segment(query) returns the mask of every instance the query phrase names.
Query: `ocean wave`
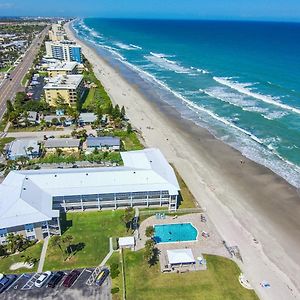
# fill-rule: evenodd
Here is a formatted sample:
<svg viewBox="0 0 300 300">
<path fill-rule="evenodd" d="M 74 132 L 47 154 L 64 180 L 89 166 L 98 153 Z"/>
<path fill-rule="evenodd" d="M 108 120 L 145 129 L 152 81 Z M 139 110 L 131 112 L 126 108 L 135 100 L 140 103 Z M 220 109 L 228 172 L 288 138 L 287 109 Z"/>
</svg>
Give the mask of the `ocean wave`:
<svg viewBox="0 0 300 300">
<path fill-rule="evenodd" d="M 300 179 L 299 181 L 300 168 L 280 156 L 273 148 L 275 148 L 249 131 L 239 127 L 229 120 L 220 116 L 214 112 L 191 101 L 176 91 L 172 90 L 168 85 L 158 79 L 153 75 L 130 63 L 117 53 L 116 55 L 115 50 L 110 47 L 102 46 L 111 52 L 117 60 L 126 65 L 131 69 L 138 73 L 141 78 L 151 83 L 157 84 L 161 89 L 171 93 L 188 109 L 186 111 L 182 110 L 183 117 L 190 118 L 194 122 L 201 126 L 203 126 L 218 138 L 240 151 L 243 155 L 267 167 L 277 173 L 291 184 L 300 187 Z M 226 139 L 223 130 L 221 137 L 213 127 L 218 124 L 222 125 L 235 131 L 231 132 Z M 217 121 L 215 125 L 206 117 L 208 116 Z M 195 112 L 199 119 L 195 119 L 189 112 Z M 170 100 L 162 99 L 167 102 Z M 172 103 L 177 107 L 178 104 Z"/>
<path fill-rule="evenodd" d="M 259 93 L 254 92 L 250 89 L 246 87 L 248 87 L 253 84 L 246 84 L 240 83 L 230 80 L 232 78 L 226 77 L 218 77 L 214 76 L 213 79 L 217 82 L 221 84 L 231 88 L 241 93 L 251 97 L 255 98 L 264 102 L 281 108 L 287 110 L 291 111 L 295 113 L 300 114 L 300 109 L 295 108 L 283 103 L 279 102 L 278 99 L 268 95 L 264 95 Z"/>
<path fill-rule="evenodd" d="M 126 43 L 119 42 L 115 42 L 114 45 L 115 45 L 121 49 L 128 50 L 136 50 L 138 49 L 137 46 L 133 46 L 125 44 Z"/>
<path fill-rule="evenodd" d="M 204 90 L 199 88 L 199 91 L 211 97 L 230 104 L 240 108 L 244 111 L 253 112 L 259 113 L 262 117 L 266 119 L 271 120 L 279 119 L 288 114 L 287 112 L 281 111 L 271 111 L 267 108 L 259 107 L 257 101 L 245 99 L 244 95 L 229 92 L 224 89 L 226 88 L 220 87 L 209 88 Z"/>
<path fill-rule="evenodd" d="M 256 105 L 256 101 L 250 100 L 245 99 L 244 96 L 236 94 L 236 93 L 227 92 L 224 87 L 211 87 L 213 88 L 203 89 L 199 89 L 199 91 L 213 98 L 215 98 L 221 101 L 243 108 L 248 107 L 252 107 Z"/>
<path fill-rule="evenodd" d="M 195 70 L 200 73 L 205 74 L 209 74 L 210 72 L 204 69 L 197 68 L 193 67 L 190 68 L 193 70 Z"/>
<path fill-rule="evenodd" d="M 122 61 L 124 61 L 127 59 L 121 55 L 117 50 L 117 49 L 110 46 L 98 44 L 95 44 L 102 48 L 108 51 L 112 54 L 113 54 L 113 56 Z"/>
<path fill-rule="evenodd" d="M 97 32 L 93 30 L 91 30 L 90 33 L 93 37 L 100 38 L 102 38 L 102 35 L 101 35 Z"/>
<path fill-rule="evenodd" d="M 270 112 L 266 114 L 264 114 L 264 117 L 269 120 L 272 120 L 279 119 L 287 115 L 288 114 L 287 112 L 279 111 L 273 111 L 275 112 Z"/>
<path fill-rule="evenodd" d="M 189 68 L 186 68 L 174 61 L 172 61 L 166 58 L 167 56 L 163 54 L 159 54 L 151 52 L 149 53 L 152 55 L 144 56 L 144 58 L 145 58 L 149 61 L 165 69 L 179 73 L 187 74 L 191 72 Z"/>
<path fill-rule="evenodd" d="M 136 49 L 141 50 L 142 50 L 142 47 L 139 46 L 134 44 L 130 44 L 130 46 Z"/>
</svg>

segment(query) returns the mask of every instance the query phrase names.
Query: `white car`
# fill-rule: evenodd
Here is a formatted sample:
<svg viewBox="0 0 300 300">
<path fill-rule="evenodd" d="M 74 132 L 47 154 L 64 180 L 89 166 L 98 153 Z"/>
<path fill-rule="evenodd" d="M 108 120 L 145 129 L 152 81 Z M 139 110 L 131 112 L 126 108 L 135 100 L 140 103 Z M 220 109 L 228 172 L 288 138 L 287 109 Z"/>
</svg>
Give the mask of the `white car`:
<svg viewBox="0 0 300 300">
<path fill-rule="evenodd" d="M 39 278 L 35 281 L 34 285 L 39 288 L 43 286 L 48 280 L 51 277 L 52 273 L 53 272 L 47 271 L 43 273 L 39 276 Z"/>
</svg>

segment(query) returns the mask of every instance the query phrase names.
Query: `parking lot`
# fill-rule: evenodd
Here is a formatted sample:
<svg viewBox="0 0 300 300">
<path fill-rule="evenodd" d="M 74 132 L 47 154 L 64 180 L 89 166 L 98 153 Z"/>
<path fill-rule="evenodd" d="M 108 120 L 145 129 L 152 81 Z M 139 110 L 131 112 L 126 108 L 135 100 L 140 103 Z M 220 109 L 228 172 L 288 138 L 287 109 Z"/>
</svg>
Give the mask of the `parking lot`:
<svg viewBox="0 0 300 300">
<path fill-rule="evenodd" d="M 0 296 L 1 300 L 12 299 L 74 299 L 100 299 L 107 300 L 111 299 L 111 282 L 109 277 L 100 288 L 94 284 L 87 286 L 87 281 L 91 276 L 94 269 L 92 268 L 78 270 L 81 272 L 79 276 L 70 288 L 65 288 L 62 284 L 65 277 L 63 278 L 55 288 L 51 288 L 47 287 L 47 284 L 40 288 L 35 287 L 34 283 L 38 278 L 40 274 L 37 273 L 25 274 L 20 275 L 12 285 Z M 66 276 L 73 270 L 67 270 L 69 271 L 64 271 Z"/>
</svg>

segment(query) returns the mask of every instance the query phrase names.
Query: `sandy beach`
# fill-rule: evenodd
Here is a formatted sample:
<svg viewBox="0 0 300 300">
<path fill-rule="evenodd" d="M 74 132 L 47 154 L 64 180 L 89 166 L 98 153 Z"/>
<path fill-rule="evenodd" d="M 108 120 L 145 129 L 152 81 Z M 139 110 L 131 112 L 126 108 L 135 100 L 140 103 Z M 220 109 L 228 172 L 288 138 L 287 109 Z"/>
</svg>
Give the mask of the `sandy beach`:
<svg viewBox="0 0 300 300">
<path fill-rule="evenodd" d="M 295 188 L 268 169 L 245 158 L 238 152 L 215 138 L 206 130 L 187 120 L 182 119 L 176 110 L 158 99 L 147 99 L 142 92 L 133 87 L 115 70 L 91 48 L 76 38 L 67 24 L 65 28 L 69 38 L 78 42 L 82 47 L 84 55 L 93 64 L 95 73 L 104 86 L 114 103 L 125 106 L 127 115 L 133 126 L 141 131 L 146 147 L 158 147 L 169 161 L 174 164 L 201 206 L 206 209 L 210 219 L 214 224 L 222 238 L 230 245 L 237 245 L 240 250 L 243 260 L 239 265 L 261 299 L 300 299 L 300 198 Z M 260 283 L 265 280 L 270 283 L 271 288 L 267 289 L 261 288 Z M 241 165 L 241 160 L 246 161 Z"/>
</svg>

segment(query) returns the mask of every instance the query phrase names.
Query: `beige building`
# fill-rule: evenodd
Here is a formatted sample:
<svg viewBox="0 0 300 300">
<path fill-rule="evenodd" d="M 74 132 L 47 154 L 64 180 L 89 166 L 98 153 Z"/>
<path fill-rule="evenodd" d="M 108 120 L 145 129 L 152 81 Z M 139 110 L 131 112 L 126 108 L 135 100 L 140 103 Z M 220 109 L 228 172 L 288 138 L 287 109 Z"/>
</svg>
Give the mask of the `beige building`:
<svg viewBox="0 0 300 300">
<path fill-rule="evenodd" d="M 78 73 L 77 69 L 77 65 L 79 65 L 75 62 L 57 62 L 59 63 L 50 66 L 47 70 L 49 77 L 54 77 L 62 75 L 74 75 Z"/>
<path fill-rule="evenodd" d="M 45 141 L 44 146 L 44 147 L 47 152 L 48 153 L 52 153 L 56 152 L 57 149 L 61 149 L 64 152 L 76 152 L 79 150 L 80 144 L 80 139 L 64 138 L 58 138 L 56 139 L 49 139 Z"/>
<path fill-rule="evenodd" d="M 64 101 L 67 104 L 71 106 L 76 106 L 77 100 L 80 100 L 84 92 L 84 83 L 82 75 L 61 75 L 50 79 L 50 81 L 44 86 L 45 98 L 47 103 L 51 106 L 57 106 L 57 101 L 60 100 Z"/>
<path fill-rule="evenodd" d="M 61 24 L 52 24 L 52 27 L 50 31 L 49 29 L 49 39 L 52 41 L 60 41 L 64 40 L 64 30 Z"/>
</svg>

